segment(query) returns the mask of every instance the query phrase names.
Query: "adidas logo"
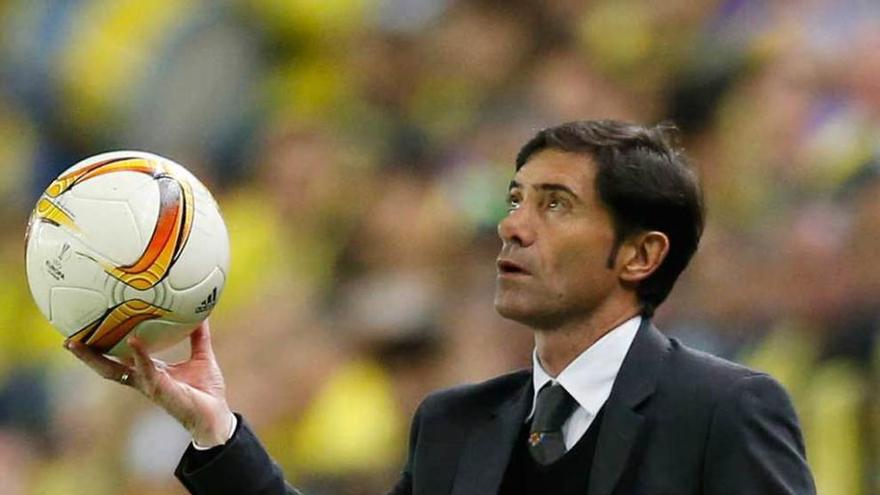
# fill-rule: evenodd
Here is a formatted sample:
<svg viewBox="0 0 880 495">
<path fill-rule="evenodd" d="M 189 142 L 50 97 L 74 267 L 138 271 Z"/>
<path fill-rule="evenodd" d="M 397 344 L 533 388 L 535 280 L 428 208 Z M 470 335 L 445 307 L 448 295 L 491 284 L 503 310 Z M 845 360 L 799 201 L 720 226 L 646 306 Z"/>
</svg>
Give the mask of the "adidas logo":
<svg viewBox="0 0 880 495">
<path fill-rule="evenodd" d="M 203 313 L 209 311 L 216 305 L 217 297 L 217 289 L 218 288 L 214 287 L 208 297 L 202 301 L 196 309 L 195 312 L 197 314 Z"/>
</svg>

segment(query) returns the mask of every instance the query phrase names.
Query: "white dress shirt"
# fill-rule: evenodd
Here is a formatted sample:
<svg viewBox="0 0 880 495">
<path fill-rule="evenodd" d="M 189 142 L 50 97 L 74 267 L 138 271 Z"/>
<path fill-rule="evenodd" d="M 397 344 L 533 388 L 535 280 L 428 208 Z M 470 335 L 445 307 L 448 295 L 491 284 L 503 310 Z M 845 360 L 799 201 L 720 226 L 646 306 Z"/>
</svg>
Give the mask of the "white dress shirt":
<svg viewBox="0 0 880 495">
<path fill-rule="evenodd" d="M 218 445 L 224 445 L 231 439 L 234 434 L 237 427 L 238 421 L 237 417 L 231 413 L 231 419 L 230 426 L 229 430 L 226 435 L 223 443 Z M 200 445 L 193 439 L 191 442 L 194 449 L 201 451 L 209 450 L 214 447 L 204 447 Z"/>
<path fill-rule="evenodd" d="M 622 363 L 635 337 L 641 322 L 641 316 L 635 316 L 610 331 L 579 355 L 554 379 L 542 368 L 536 349 L 533 353 L 533 377 L 534 393 L 531 411 L 526 420 L 530 420 L 534 412 L 537 394 L 547 382 L 557 382 L 577 401 L 578 406 L 562 427 L 566 449 L 571 449 L 587 430 L 595 417 L 608 398 Z"/>
</svg>

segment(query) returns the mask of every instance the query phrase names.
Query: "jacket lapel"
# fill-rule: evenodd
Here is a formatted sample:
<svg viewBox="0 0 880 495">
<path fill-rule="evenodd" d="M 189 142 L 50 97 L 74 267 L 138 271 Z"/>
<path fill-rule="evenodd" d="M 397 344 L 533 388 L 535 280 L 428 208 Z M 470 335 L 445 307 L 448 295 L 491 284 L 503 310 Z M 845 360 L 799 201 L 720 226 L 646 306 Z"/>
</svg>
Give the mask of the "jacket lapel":
<svg viewBox="0 0 880 495">
<path fill-rule="evenodd" d="M 644 318 L 631 347 L 624 360 L 606 404 L 590 476 L 589 495 L 609 495 L 617 483 L 626 465 L 634 444 L 644 420 L 643 416 L 636 411 L 637 407 L 653 394 L 664 358 L 669 349 L 669 341 L 653 326 L 648 318 Z"/>
<path fill-rule="evenodd" d="M 489 414 L 484 420 L 473 427 L 465 444 L 453 484 L 451 495 L 484 495 L 497 493 L 508 464 L 515 442 L 530 409 L 533 395 L 531 373 L 519 391 Z"/>
</svg>

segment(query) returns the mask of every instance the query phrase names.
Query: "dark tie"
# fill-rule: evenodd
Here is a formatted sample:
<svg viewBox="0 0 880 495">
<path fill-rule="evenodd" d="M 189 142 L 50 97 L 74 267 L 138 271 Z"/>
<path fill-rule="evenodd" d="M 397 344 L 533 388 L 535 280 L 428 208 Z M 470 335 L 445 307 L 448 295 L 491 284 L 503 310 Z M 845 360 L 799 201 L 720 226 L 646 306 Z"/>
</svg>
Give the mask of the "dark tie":
<svg viewBox="0 0 880 495">
<path fill-rule="evenodd" d="M 539 392 L 536 399 L 536 406 L 528 440 L 530 453 L 535 461 L 542 465 L 547 465 L 551 464 L 563 456 L 566 451 L 562 430 L 562 426 L 578 405 L 575 399 L 558 383 L 547 383 Z"/>
</svg>

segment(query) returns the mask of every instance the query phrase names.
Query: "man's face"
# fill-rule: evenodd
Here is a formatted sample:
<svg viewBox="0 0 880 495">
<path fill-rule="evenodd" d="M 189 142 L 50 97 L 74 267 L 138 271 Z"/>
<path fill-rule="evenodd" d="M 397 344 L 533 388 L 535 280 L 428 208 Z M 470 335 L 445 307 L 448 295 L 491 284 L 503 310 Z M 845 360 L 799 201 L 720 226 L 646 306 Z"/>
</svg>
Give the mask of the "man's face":
<svg viewBox="0 0 880 495">
<path fill-rule="evenodd" d="M 587 155 L 548 149 L 536 153 L 515 175 L 509 191 L 509 214 L 499 223 L 498 231 L 503 243 L 499 256 L 495 306 L 499 314 L 537 329 L 550 329 L 588 315 L 613 292 L 618 283 L 616 271 L 606 265 L 615 240 L 611 216 L 596 194 L 594 184 L 597 167 Z"/>
</svg>

